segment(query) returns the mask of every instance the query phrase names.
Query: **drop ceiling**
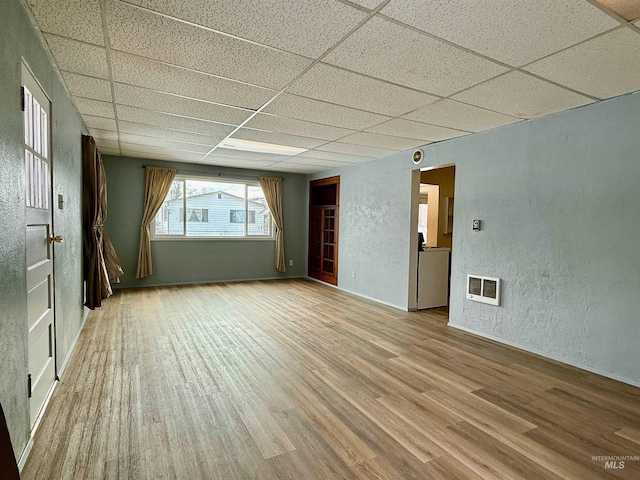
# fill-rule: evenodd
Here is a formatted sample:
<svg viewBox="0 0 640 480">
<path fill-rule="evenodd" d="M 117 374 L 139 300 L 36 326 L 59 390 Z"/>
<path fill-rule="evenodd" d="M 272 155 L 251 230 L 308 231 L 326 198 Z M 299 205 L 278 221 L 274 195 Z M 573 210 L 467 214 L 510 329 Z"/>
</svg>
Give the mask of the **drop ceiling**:
<svg viewBox="0 0 640 480">
<path fill-rule="evenodd" d="M 482 0 L 473 2 L 438 0 L 26 0 L 81 115 L 102 154 L 301 173 L 309 173 L 369 160 L 430 143 L 470 134 L 580 106 L 640 90 L 640 0 Z M 229 138 L 306 149 L 297 156 L 250 152 L 222 146 Z"/>
</svg>

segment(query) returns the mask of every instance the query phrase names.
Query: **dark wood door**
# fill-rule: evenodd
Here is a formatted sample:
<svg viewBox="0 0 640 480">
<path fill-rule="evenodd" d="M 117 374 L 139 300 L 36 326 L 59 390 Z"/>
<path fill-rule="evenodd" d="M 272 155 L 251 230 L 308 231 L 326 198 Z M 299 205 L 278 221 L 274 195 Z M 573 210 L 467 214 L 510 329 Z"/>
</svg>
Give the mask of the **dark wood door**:
<svg viewBox="0 0 640 480">
<path fill-rule="evenodd" d="M 338 231 L 339 209 L 338 201 L 339 197 L 339 177 L 330 177 L 332 178 L 319 180 L 311 183 L 309 222 L 310 227 L 309 234 L 309 259 L 308 264 L 310 276 L 337 286 L 338 272 Z"/>
</svg>

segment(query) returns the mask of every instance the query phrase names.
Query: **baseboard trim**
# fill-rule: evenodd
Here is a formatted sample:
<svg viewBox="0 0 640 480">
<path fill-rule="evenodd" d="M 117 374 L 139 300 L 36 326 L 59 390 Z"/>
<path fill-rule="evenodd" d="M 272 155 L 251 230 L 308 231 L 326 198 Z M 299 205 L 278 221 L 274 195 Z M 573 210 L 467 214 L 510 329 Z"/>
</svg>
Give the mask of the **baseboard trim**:
<svg viewBox="0 0 640 480">
<path fill-rule="evenodd" d="M 273 277 L 247 278 L 216 280 L 189 281 L 181 282 L 159 283 L 140 285 L 117 285 L 113 284 L 112 287 L 115 290 L 135 288 L 149 288 L 173 286 L 194 285 L 225 283 L 250 282 L 257 281 L 284 280 L 306 278 L 306 276 L 301 275 L 299 276 Z"/>
<path fill-rule="evenodd" d="M 83 319 L 75 337 L 72 342 L 68 353 L 57 373 L 58 379 L 61 378 L 67 366 L 71 356 L 74 351 L 79 338 L 87 320 L 90 311 L 87 307 L 83 307 L 84 311 L 83 315 Z"/>
<path fill-rule="evenodd" d="M 582 370 L 631 385 L 631 386 L 640 387 L 640 382 L 607 372 L 582 364 L 544 352 L 510 341 L 466 327 L 449 322 L 448 326 L 485 338 L 534 354 L 578 368 Z"/>
<path fill-rule="evenodd" d="M 22 454 L 18 463 L 18 468 L 21 474 L 26 462 L 28 457 L 33 447 L 34 443 L 34 441 L 33 436 L 31 436 Z"/>
<path fill-rule="evenodd" d="M 334 285 L 327 283 L 312 277 L 307 276 L 306 279 L 316 282 L 321 284 L 356 296 L 362 298 L 394 308 L 407 312 L 407 307 L 398 305 L 383 301 L 379 299 L 365 295 Z"/>
</svg>

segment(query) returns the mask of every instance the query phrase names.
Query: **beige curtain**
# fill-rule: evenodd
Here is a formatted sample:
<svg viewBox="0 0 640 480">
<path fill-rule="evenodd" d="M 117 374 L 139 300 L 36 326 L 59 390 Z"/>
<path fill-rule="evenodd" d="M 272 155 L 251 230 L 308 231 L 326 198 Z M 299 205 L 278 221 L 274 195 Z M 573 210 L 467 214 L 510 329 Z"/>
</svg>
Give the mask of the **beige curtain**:
<svg viewBox="0 0 640 480">
<path fill-rule="evenodd" d="M 260 177 L 259 182 L 264 194 L 270 211 L 276 225 L 275 260 L 275 269 L 281 272 L 286 272 L 286 265 L 284 251 L 283 209 L 282 202 L 283 180 L 280 178 Z"/>
<path fill-rule="evenodd" d="M 144 208 L 141 229 L 138 261 L 136 277 L 143 278 L 152 274 L 152 264 L 150 234 L 150 225 L 152 221 L 162 205 L 169 191 L 176 174 L 175 169 L 170 169 L 151 167 L 146 167 Z"/>
<path fill-rule="evenodd" d="M 101 301 L 112 294 L 111 283 L 117 283 L 124 272 L 121 267 L 118 257 L 104 227 L 107 215 L 107 198 L 106 177 L 102 160 L 93 138 L 89 136 L 82 136 L 83 173 L 83 228 L 84 278 L 86 282 L 86 306 L 91 309 L 101 306 Z"/>
</svg>

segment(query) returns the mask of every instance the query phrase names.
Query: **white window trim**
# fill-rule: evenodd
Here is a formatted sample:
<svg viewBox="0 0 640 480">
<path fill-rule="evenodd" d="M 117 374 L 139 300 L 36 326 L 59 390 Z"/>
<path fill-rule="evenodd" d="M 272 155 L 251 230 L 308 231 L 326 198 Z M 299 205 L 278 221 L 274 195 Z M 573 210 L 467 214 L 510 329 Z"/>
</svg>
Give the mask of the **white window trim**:
<svg viewBox="0 0 640 480">
<path fill-rule="evenodd" d="M 155 232 L 155 216 L 150 224 L 150 241 L 176 241 L 180 242 L 187 241 L 205 241 L 222 242 L 227 241 L 275 242 L 275 223 L 270 212 L 271 222 L 269 235 L 248 235 L 248 216 L 246 213 L 248 210 L 248 202 L 247 187 L 252 186 L 261 187 L 258 181 L 240 179 L 203 176 L 187 175 L 176 175 L 173 181 L 185 181 L 190 180 L 223 183 L 241 184 L 245 185 L 245 196 L 244 201 L 245 211 L 245 220 L 244 224 L 245 232 L 245 236 L 197 236 L 175 235 L 157 235 Z M 183 210 L 186 216 L 186 197 L 183 191 Z M 186 229 L 186 220 L 184 223 Z"/>
</svg>

